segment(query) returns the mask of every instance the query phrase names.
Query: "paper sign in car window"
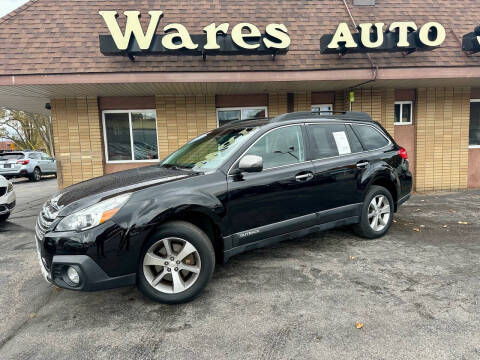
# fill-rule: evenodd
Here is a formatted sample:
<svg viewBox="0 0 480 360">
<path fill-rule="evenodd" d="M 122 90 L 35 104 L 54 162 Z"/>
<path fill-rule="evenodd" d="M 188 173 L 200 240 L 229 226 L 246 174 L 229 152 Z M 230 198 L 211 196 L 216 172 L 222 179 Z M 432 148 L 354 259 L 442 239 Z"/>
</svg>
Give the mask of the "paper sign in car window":
<svg viewBox="0 0 480 360">
<path fill-rule="evenodd" d="M 341 131 L 342 132 L 334 132 L 332 133 L 335 140 L 339 155 L 352 153 L 351 152 L 351 151 L 347 136 L 345 132 Z"/>
</svg>

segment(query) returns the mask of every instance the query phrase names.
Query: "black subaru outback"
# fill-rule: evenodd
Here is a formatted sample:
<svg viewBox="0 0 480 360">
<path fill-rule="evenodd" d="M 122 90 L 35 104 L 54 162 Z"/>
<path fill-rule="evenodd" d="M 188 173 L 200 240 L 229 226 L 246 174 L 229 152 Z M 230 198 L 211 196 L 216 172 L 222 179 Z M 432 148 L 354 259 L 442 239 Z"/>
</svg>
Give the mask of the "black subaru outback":
<svg viewBox="0 0 480 360">
<path fill-rule="evenodd" d="M 386 131 L 366 114 L 350 112 L 339 115 L 325 115 L 305 112 L 285 114 L 272 119 L 250 120 L 234 122 L 204 134 L 186 144 L 156 165 L 124 171 L 96 178 L 68 187 L 44 205 L 36 225 L 36 242 L 42 271 L 47 280 L 62 288 L 88 291 L 136 284 L 141 291 L 154 300 L 165 303 L 186 302 L 198 295 L 211 278 L 216 262 L 226 262 L 230 257 L 242 252 L 313 232 L 351 224 L 356 233 L 365 238 L 378 238 L 388 231 L 398 206 L 409 198 L 412 186 L 406 151 L 395 143 Z"/>
</svg>

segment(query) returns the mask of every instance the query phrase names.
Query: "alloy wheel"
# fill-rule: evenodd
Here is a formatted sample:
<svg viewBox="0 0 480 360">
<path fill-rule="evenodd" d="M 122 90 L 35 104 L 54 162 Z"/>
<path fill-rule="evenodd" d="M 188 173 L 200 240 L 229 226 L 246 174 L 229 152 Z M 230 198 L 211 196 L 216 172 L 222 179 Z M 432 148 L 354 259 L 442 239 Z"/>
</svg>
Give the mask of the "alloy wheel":
<svg viewBox="0 0 480 360">
<path fill-rule="evenodd" d="M 201 262 L 199 252 L 191 243 L 184 239 L 173 237 L 169 237 L 160 240 L 153 244 L 145 254 L 143 261 L 143 269 L 145 277 L 149 284 L 158 291 L 165 293 L 179 293 L 184 291 L 191 287 L 198 279 L 201 269 Z"/>
<path fill-rule="evenodd" d="M 387 226 L 390 216 L 390 205 L 389 201 L 387 197 L 383 195 L 376 195 L 371 201 L 369 205 L 368 212 L 368 221 L 370 226 L 373 231 L 379 232 L 383 230 Z"/>
<path fill-rule="evenodd" d="M 41 179 L 41 175 L 40 170 L 37 169 L 39 168 L 35 168 L 34 171 L 34 177 L 36 181 L 39 181 Z"/>
</svg>

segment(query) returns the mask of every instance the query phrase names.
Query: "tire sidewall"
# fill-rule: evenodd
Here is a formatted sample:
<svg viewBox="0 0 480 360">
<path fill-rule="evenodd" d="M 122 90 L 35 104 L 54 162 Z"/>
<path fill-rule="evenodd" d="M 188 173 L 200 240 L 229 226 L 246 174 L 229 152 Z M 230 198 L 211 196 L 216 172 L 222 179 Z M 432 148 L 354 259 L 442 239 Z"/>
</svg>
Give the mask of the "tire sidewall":
<svg viewBox="0 0 480 360">
<path fill-rule="evenodd" d="M 376 238 L 380 237 L 384 235 L 388 232 L 393 221 L 394 208 L 394 204 L 392 196 L 389 191 L 385 188 L 380 186 L 372 186 L 368 192 L 366 196 L 362 207 L 361 222 L 360 224 L 363 235 L 369 238 Z M 382 195 L 386 196 L 389 202 L 390 206 L 390 216 L 386 226 L 380 231 L 374 231 L 370 226 L 368 218 L 368 210 L 371 200 L 378 195 Z"/>
<path fill-rule="evenodd" d="M 31 178 L 32 181 L 36 182 L 41 180 L 41 172 L 39 168 L 37 167 L 35 167 L 33 172 Z M 39 176 L 38 180 L 35 175 L 38 170 Z"/>
<path fill-rule="evenodd" d="M 208 283 L 212 276 L 215 266 L 215 254 L 210 240 L 206 234 L 200 229 L 192 224 L 180 221 L 176 221 L 165 224 L 151 235 L 142 248 L 139 258 L 137 270 L 137 285 L 142 292 L 153 300 L 158 302 L 170 304 L 182 303 L 187 302 L 198 296 Z M 151 286 L 146 279 L 143 272 L 143 262 L 145 254 L 153 244 L 166 237 L 177 237 L 189 241 L 197 250 L 199 254 L 201 262 L 201 270 L 199 276 L 193 285 L 183 292 L 175 294 L 165 293 L 158 291 Z"/>
</svg>

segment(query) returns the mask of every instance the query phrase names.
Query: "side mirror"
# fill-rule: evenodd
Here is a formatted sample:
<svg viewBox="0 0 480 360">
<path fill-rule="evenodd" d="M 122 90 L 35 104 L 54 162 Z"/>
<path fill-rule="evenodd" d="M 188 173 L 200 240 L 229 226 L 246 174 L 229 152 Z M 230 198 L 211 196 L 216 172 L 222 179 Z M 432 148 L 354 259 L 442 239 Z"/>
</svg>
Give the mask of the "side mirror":
<svg viewBox="0 0 480 360">
<path fill-rule="evenodd" d="M 258 172 L 262 171 L 263 167 L 263 159 L 261 156 L 253 155 L 247 155 L 242 158 L 241 159 L 238 166 L 238 169 L 243 172 Z"/>
</svg>

